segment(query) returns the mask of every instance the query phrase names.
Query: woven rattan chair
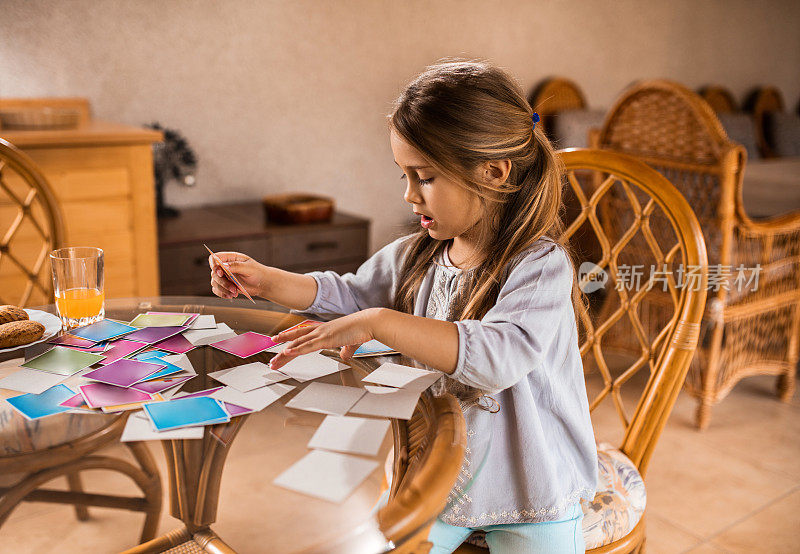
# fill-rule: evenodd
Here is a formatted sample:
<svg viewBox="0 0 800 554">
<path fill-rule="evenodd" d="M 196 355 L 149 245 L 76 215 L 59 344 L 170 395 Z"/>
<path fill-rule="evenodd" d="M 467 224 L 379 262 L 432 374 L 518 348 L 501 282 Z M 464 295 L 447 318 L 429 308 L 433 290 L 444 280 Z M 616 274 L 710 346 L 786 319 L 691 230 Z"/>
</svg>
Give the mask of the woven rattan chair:
<svg viewBox="0 0 800 554">
<path fill-rule="evenodd" d="M 587 105 L 585 97 L 577 84 L 568 79 L 560 77 L 552 77 L 544 80 L 534 87 L 528 98 L 530 104 L 540 116 L 541 120 L 539 124 L 546 135 L 551 128 L 553 116 L 562 111 L 569 110 L 585 109 Z"/>
<path fill-rule="evenodd" d="M 786 402 L 793 394 L 800 336 L 800 212 L 757 222 L 748 218 L 742 202 L 742 173 L 746 157 L 744 148 L 730 141 L 712 110 L 699 96 L 676 83 L 656 79 L 635 84 L 623 93 L 607 116 L 604 126 L 594 139 L 600 148 L 631 154 L 648 163 L 667 177 L 691 204 L 702 226 L 708 251 L 711 295 L 703 322 L 700 346 L 692 363 L 686 385 L 687 391 L 700 400 L 696 422 L 701 429 L 709 424 L 711 406 L 722 399 L 741 378 L 757 374 L 777 374 L 779 395 Z M 649 319 L 646 325 L 657 327 L 664 319 L 657 299 L 648 305 Z"/>
<path fill-rule="evenodd" d="M 0 139 L 0 304 L 13 304 L 21 306 L 46 304 L 52 302 L 52 281 L 48 256 L 51 250 L 61 247 L 64 239 L 64 226 L 60 209 L 50 186 L 31 159 L 24 153 L 5 140 Z"/>
<path fill-rule="evenodd" d="M 770 146 L 767 136 L 766 126 L 767 124 L 767 113 L 772 112 L 782 112 L 784 108 L 783 96 L 778 88 L 769 86 L 755 88 L 748 96 L 745 102 L 745 110 L 751 113 L 755 121 L 758 146 L 764 159 L 777 156 Z"/>
<path fill-rule="evenodd" d="M 627 477 L 614 475 L 616 482 L 638 482 L 643 499 L 644 476 L 657 441 L 680 391 L 696 346 L 706 297 L 706 254 L 701 229 L 687 202 L 665 178 L 645 164 L 629 156 L 600 150 L 570 149 L 559 152 L 567 168 L 567 193 L 577 196 L 583 209 L 577 218 L 570 222 L 563 240 L 569 244 L 580 228 L 591 228 L 601 246 L 600 258 L 593 260 L 598 270 L 578 272 L 584 291 L 601 269 L 614 277 L 621 271 L 621 260 L 632 246 L 644 257 L 643 245 L 649 255 L 642 263 L 666 264 L 672 271 L 682 264 L 698 267 L 696 286 L 679 287 L 671 277 L 665 281 L 671 303 L 665 308 L 669 314 L 663 328 L 649 334 L 639 319 L 639 305 L 649 295 L 647 279 L 639 289 L 630 291 L 606 286 L 606 294 L 617 298 L 616 309 L 584 312 L 580 343 L 593 421 L 603 418 L 620 433 L 616 447 L 601 445 L 603 453 L 625 458 L 629 465 Z M 630 520 L 628 511 L 618 520 L 606 519 L 619 498 L 617 492 L 603 489 L 603 467 L 601 462 L 599 486 L 595 501 L 584 504 L 584 534 L 591 553 L 640 552 L 645 542 L 644 504 L 637 520 Z M 637 358 L 610 359 L 604 340 L 607 334 L 622 323 L 630 324 L 641 341 Z M 479 544 L 482 538 L 474 537 L 459 549 L 458 553 L 487 552 Z M 598 185 L 592 189 L 585 179 L 578 179 L 587 171 L 596 172 Z M 610 219 L 601 205 L 612 196 L 617 208 Z M 622 236 L 613 238 L 620 223 L 627 229 Z"/>
<path fill-rule="evenodd" d="M 706 86 L 699 90 L 700 95 L 711 107 L 715 113 L 733 113 L 740 110 L 735 99 L 728 89 L 720 86 Z"/>
</svg>

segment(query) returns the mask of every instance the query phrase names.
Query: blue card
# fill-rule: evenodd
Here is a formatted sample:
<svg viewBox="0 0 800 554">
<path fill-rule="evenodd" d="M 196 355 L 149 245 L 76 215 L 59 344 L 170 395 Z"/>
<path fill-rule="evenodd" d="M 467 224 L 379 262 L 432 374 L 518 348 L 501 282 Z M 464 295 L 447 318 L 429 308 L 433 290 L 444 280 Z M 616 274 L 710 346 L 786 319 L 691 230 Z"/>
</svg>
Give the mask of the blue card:
<svg viewBox="0 0 800 554">
<path fill-rule="evenodd" d="M 96 342 L 106 341 L 138 330 L 139 328 L 121 323 L 113 320 L 105 319 L 83 327 L 72 330 L 70 334 Z"/>
<path fill-rule="evenodd" d="M 397 353 L 395 350 L 376 340 L 371 340 L 365 343 L 363 343 L 352 355 L 357 356 L 382 355 L 387 354 Z"/>
<path fill-rule="evenodd" d="M 72 408 L 60 405 L 61 403 L 74 396 L 75 392 L 63 384 L 59 384 L 50 388 L 39 394 L 24 394 L 6 399 L 9 404 L 25 417 L 31 420 L 67 411 Z"/>
<path fill-rule="evenodd" d="M 169 363 L 159 358 L 155 358 L 155 359 L 159 365 L 165 365 L 166 367 L 151 375 L 147 377 L 146 381 L 164 377 L 170 375 L 183 371 L 183 368 L 177 366 Z"/>
<path fill-rule="evenodd" d="M 174 355 L 171 353 L 166 351 L 160 350 L 152 350 L 135 354 L 130 358 L 140 361 L 147 361 L 151 359 L 158 358 L 162 358 L 163 356 Z"/>
<path fill-rule="evenodd" d="M 162 431 L 184 427 L 213 424 L 230 421 L 230 416 L 223 407 L 220 400 L 205 396 L 201 397 L 180 398 L 167 401 L 147 403 L 142 406 L 150 419 L 156 431 Z"/>
</svg>

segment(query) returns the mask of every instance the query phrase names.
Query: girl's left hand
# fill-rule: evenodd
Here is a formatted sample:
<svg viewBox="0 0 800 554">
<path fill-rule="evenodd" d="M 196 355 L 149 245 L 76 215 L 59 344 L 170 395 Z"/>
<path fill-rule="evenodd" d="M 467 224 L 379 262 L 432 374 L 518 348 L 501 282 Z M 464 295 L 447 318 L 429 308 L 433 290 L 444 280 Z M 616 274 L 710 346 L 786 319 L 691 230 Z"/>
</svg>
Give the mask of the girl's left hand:
<svg viewBox="0 0 800 554">
<path fill-rule="evenodd" d="M 305 354 L 323 349 L 341 347 L 340 356 L 344 360 L 350 358 L 360 345 L 373 339 L 373 323 L 376 313 L 376 308 L 370 308 L 326 322 L 320 322 L 315 325 L 284 331 L 271 337 L 275 342 L 291 341 L 285 349 L 272 358 L 269 365 L 271 369 L 278 369 L 299 355 Z"/>
</svg>

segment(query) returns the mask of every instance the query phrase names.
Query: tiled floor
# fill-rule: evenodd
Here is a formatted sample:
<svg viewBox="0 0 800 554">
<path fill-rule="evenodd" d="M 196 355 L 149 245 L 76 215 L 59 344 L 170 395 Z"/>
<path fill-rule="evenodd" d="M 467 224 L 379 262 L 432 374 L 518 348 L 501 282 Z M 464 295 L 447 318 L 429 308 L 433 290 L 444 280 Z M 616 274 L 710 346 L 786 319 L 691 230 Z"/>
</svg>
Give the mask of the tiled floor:
<svg viewBox="0 0 800 554">
<path fill-rule="evenodd" d="M 682 393 L 655 452 L 646 479 L 648 494 L 647 522 L 648 554 L 676 553 L 762 552 L 771 554 L 797 552 L 800 523 L 800 401 L 797 394 L 791 403 L 779 403 L 774 394 L 774 378 L 756 377 L 741 382 L 723 403 L 715 407 L 709 431 L 700 433 L 693 428 L 694 400 Z M 18 507 L 0 530 L 0 552 L 115 552 L 132 545 L 138 536 L 142 515 L 93 507 L 89 522 L 77 522 L 70 507 L 29 502 Z M 235 444 L 224 473 L 216 531 L 241 553 L 291 552 L 291 544 L 279 533 L 268 533 L 263 520 L 265 499 L 259 497 L 253 479 L 258 473 L 258 453 Z M 83 478 L 92 490 L 136 494 L 132 486 L 115 475 L 96 470 Z M 594 419 L 599 438 L 614 439 L 615 413 L 601 409 Z M 165 514 L 159 527 L 162 533 L 177 527 L 177 521 Z M 165 475 L 161 450 L 154 444 L 150 445 Z M 247 426 L 257 425 L 258 419 L 252 417 Z M 251 432 L 267 431 L 245 426 Z"/>
</svg>

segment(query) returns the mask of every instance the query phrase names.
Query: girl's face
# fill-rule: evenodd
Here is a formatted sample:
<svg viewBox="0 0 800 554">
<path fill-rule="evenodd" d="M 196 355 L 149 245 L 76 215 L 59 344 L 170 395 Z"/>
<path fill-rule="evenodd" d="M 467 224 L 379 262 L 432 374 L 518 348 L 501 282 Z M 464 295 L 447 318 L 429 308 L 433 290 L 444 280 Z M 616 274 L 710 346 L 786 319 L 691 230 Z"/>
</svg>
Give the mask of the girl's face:
<svg viewBox="0 0 800 554">
<path fill-rule="evenodd" d="M 478 196 L 470 192 L 449 179 L 433 167 L 420 152 L 407 143 L 396 131 L 392 130 L 390 136 L 391 147 L 394 154 L 395 163 L 401 168 L 406 185 L 404 198 L 413 208 L 414 213 L 420 217 L 420 224 L 427 229 L 430 236 L 437 240 L 448 240 L 464 235 L 482 221 L 483 209 Z"/>
</svg>

